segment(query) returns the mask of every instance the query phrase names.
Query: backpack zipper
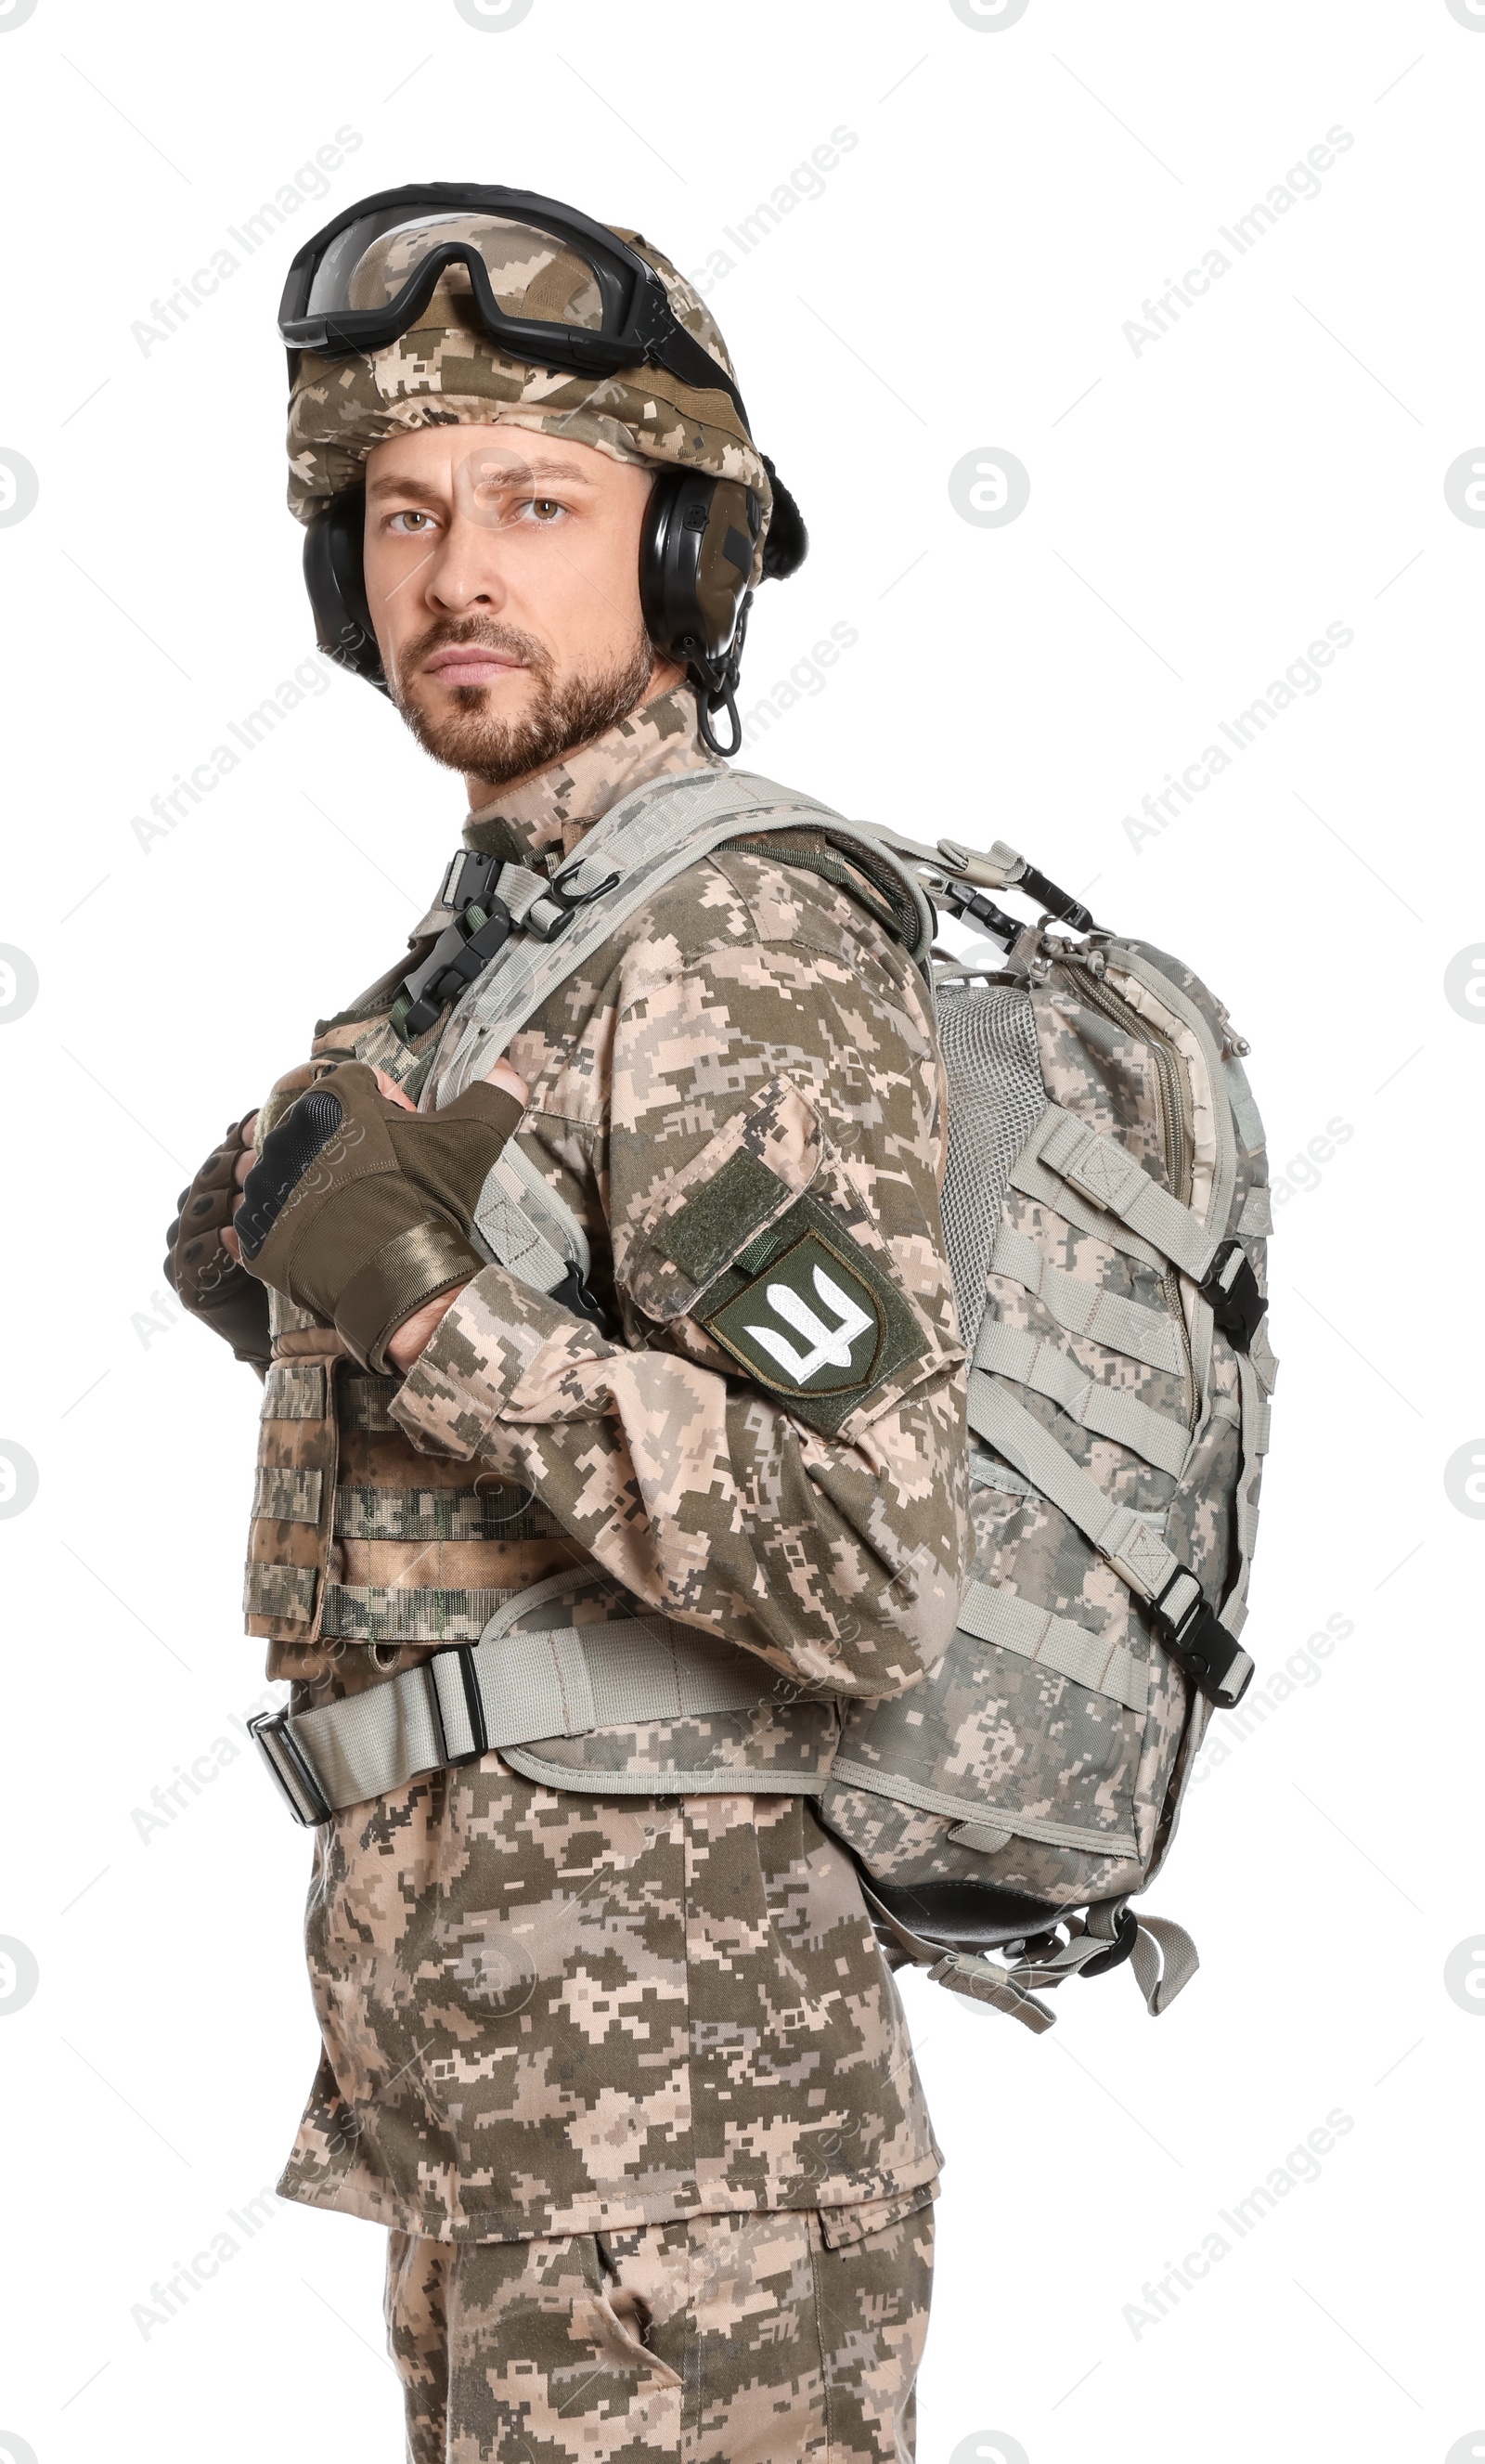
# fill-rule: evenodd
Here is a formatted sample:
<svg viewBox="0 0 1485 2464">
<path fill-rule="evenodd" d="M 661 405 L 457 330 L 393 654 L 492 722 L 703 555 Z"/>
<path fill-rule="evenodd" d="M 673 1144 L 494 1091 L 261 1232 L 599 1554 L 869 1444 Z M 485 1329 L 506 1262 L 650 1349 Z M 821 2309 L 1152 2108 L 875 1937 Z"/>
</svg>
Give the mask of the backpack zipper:
<svg viewBox="0 0 1485 2464">
<path fill-rule="evenodd" d="M 1150 1049 L 1155 1065 L 1156 1107 L 1162 1146 L 1173 1195 L 1185 1205 L 1190 1204 L 1194 1138 L 1190 1090 L 1185 1068 L 1171 1039 L 1088 970 L 1080 968 L 1076 977 L 1069 966 L 1064 969 L 1076 996 Z M 1185 1373 L 1185 1399 L 1187 1426 L 1196 1425 L 1196 1393 L 1188 1329 L 1175 1269 L 1168 1264 L 1162 1267 L 1162 1282 L 1170 1312 L 1180 1331 Z"/>
</svg>

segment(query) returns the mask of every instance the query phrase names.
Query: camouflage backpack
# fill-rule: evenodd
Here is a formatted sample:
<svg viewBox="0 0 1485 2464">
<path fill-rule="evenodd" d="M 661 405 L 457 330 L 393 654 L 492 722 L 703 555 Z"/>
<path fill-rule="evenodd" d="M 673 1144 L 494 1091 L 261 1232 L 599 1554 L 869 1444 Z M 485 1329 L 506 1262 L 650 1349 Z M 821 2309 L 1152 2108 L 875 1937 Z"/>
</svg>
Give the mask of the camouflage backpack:
<svg viewBox="0 0 1485 2464">
<path fill-rule="evenodd" d="M 838 876 L 896 931 L 934 989 L 949 1094 L 944 1223 L 967 1352 L 974 1563 L 954 1639 L 936 1670 L 902 1698 L 830 1706 L 841 1733 L 819 1782 L 820 1817 L 853 1852 L 885 1954 L 1042 2030 L 1054 2016 L 1035 1990 L 1130 1961 L 1152 2013 L 1166 2008 L 1197 1965 L 1182 1929 L 1127 1906 L 1163 1864 L 1210 1707 L 1236 1703 L 1253 1670 L 1240 1642 L 1275 1364 L 1263 1334 L 1263 1242 L 1270 1225 L 1262 1133 L 1225 1011 L 1186 969 L 1145 945 L 1114 937 L 1010 848 L 920 847 L 747 774 L 712 770 L 636 789 L 598 822 L 555 882 L 507 865 L 495 890 L 523 926 L 483 970 L 463 918 L 448 927 L 423 972 L 451 965 L 463 984 L 422 1086 L 422 1102 L 448 1103 L 630 913 L 761 810 L 817 841 L 794 858 Z M 748 1656 L 669 1619 L 548 1630 L 546 1597 L 566 1574 L 506 1600 L 479 1639 L 343 1702 L 254 1721 L 254 1734 L 299 1820 L 317 1821 L 446 1762 L 593 1727 L 746 1705 L 758 1690 Z M 560 1297 L 583 1288 L 589 1262 L 582 1227 L 513 1145 L 484 1191 L 474 1228 L 489 1254 L 523 1282 Z M 934 903 L 983 924 L 1003 946 L 990 966 L 947 961 L 933 950 Z M 1045 911 L 1022 929 L 983 893 L 1012 887 Z"/>
<path fill-rule="evenodd" d="M 954 1643 L 925 1683 L 900 1699 L 848 1709 L 820 1816 L 854 1850 L 888 1955 L 926 1966 L 942 1982 L 1044 2030 L 1054 2017 L 1035 1991 L 1129 1961 L 1153 2016 L 1168 2007 L 1198 1964 L 1183 1929 L 1127 1906 L 1163 1865 L 1211 1707 L 1236 1704 L 1254 1670 L 1240 1644 L 1276 1366 L 1264 1327 L 1264 1240 L 1271 1226 L 1263 1132 L 1226 1011 L 1185 967 L 1144 943 L 1117 938 L 1003 844 L 983 858 L 947 841 L 931 851 L 881 831 L 943 904 L 984 924 L 1005 947 L 990 966 L 940 962 L 933 970 L 949 1097 L 944 1223 L 967 1351 L 974 1561 Z M 982 894 L 986 887 L 1028 891 L 1047 913 L 1022 930 Z"/>
</svg>

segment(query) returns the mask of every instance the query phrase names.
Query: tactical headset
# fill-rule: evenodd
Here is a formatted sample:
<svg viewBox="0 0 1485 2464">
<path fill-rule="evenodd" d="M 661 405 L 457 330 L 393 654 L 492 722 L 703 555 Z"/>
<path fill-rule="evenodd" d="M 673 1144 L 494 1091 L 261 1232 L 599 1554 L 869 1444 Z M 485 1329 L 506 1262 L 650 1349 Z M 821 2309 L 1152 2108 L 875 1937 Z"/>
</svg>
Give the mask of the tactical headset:
<svg viewBox="0 0 1485 2464">
<path fill-rule="evenodd" d="M 448 263 L 467 267 L 475 312 L 503 351 L 533 364 L 596 375 L 649 363 L 668 367 L 689 385 L 726 391 L 748 430 L 738 388 L 675 317 L 660 275 L 611 230 L 550 200 L 505 188 L 431 184 L 380 193 L 350 208 L 305 246 L 290 270 L 279 316 L 293 380 L 302 349 L 335 357 L 381 348 L 412 326 Z M 700 734 L 715 753 L 734 754 L 742 738 L 735 695 L 752 591 L 749 583 L 763 514 L 760 501 L 742 482 L 666 465 L 656 471 L 641 535 L 639 571 L 642 612 L 655 649 L 686 671 L 696 695 Z M 479 248 L 467 238 L 435 242 L 417 257 L 396 296 L 370 308 L 353 306 L 355 268 L 377 239 L 454 217 L 480 216 L 524 224 L 550 233 L 589 267 L 602 302 L 597 329 L 511 317 L 500 308 Z M 320 649 L 385 693 L 388 688 L 366 600 L 363 559 L 364 493 L 356 488 L 328 500 L 308 524 L 303 567 Z M 803 561 L 809 539 L 797 505 L 765 455 L 774 507 L 763 553 L 763 578 L 788 578 Z M 719 745 L 710 719 L 725 707 L 734 740 Z"/>
</svg>

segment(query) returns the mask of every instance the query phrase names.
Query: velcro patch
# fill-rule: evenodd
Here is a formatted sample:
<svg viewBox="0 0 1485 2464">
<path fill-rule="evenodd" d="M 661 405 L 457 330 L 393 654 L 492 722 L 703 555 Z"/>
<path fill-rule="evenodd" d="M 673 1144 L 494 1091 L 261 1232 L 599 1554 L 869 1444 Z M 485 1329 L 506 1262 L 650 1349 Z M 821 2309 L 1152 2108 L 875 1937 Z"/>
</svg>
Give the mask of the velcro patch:
<svg viewBox="0 0 1485 2464">
<path fill-rule="evenodd" d="M 785 1399 L 796 1418 L 831 1432 L 910 1360 L 928 1350 L 927 1338 L 891 1272 L 866 1252 L 816 1200 L 805 1196 L 737 1255 L 693 1313 L 760 1386 Z"/>
</svg>

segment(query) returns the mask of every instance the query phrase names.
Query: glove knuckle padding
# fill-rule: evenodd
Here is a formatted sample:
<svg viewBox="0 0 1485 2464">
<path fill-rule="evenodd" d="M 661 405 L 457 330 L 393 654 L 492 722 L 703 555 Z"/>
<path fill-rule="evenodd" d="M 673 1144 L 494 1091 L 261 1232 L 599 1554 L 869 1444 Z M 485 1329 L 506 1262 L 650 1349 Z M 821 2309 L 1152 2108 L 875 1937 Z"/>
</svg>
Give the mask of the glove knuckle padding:
<svg viewBox="0 0 1485 2464">
<path fill-rule="evenodd" d="M 367 1066 L 349 1063 L 332 1070 L 295 1103 L 265 1139 L 258 1163 L 248 1177 L 238 1221 L 245 1257 L 255 1275 L 333 1322 L 357 1357 L 381 1370 L 387 1337 L 418 1309 L 478 1271 L 485 1261 L 469 1240 L 475 1208 L 488 1173 L 521 1116 L 514 1098 L 480 1086 L 440 1114 L 417 1115 L 383 1099 Z"/>
<path fill-rule="evenodd" d="M 239 1121 L 178 1198 L 176 1215 L 167 1231 L 166 1278 L 185 1309 L 224 1336 L 239 1358 L 266 1366 L 271 1351 L 267 1296 L 262 1285 L 245 1273 L 220 1243 L 219 1233 L 229 1222 L 236 1195 L 235 1171 L 243 1147 Z"/>
</svg>

